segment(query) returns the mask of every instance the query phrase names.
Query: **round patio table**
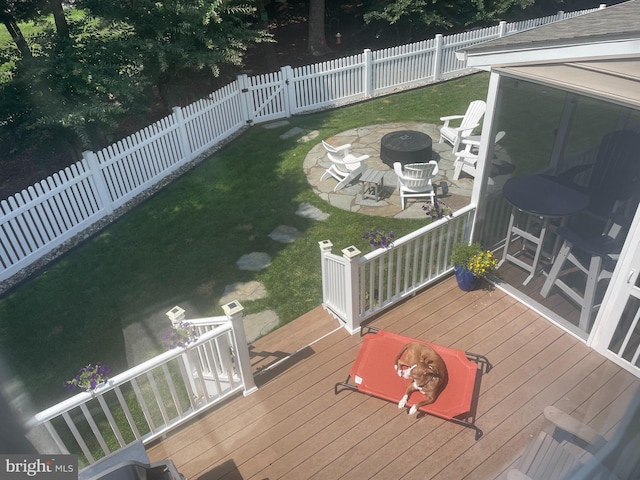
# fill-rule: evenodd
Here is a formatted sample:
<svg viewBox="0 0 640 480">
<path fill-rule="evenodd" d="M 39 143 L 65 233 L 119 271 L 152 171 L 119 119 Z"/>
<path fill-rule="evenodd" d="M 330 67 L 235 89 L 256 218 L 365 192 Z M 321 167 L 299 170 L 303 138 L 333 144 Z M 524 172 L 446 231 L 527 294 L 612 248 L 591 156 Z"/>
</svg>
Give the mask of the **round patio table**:
<svg viewBox="0 0 640 480">
<path fill-rule="evenodd" d="M 403 166 L 410 163 L 425 163 L 431 161 L 432 151 L 432 140 L 430 136 L 421 132 L 410 130 L 402 130 L 389 133 L 382 137 L 381 141 L 380 158 L 387 165 L 392 167 L 394 162 L 400 162 Z"/>
</svg>

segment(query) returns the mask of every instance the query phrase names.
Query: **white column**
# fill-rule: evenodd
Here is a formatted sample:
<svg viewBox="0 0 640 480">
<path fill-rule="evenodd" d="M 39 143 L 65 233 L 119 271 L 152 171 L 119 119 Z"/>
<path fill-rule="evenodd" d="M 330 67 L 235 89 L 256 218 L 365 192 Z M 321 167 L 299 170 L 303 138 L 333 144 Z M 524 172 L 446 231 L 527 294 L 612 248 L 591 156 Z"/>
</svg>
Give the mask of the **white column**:
<svg viewBox="0 0 640 480">
<path fill-rule="evenodd" d="M 224 312 L 232 324 L 232 329 L 235 341 L 237 365 L 239 369 L 244 387 L 244 396 L 247 396 L 257 391 L 251 367 L 249 351 L 243 321 L 243 306 L 237 301 L 233 301 L 222 306 Z"/>
<path fill-rule="evenodd" d="M 361 253 L 355 246 L 351 246 L 342 250 L 343 256 L 348 262 L 345 272 L 345 286 L 346 290 L 345 294 L 346 312 L 345 327 L 352 335 L 360 330 L 359 293 L 359 271 L 360 263 L 359 261 Z"/>
</svg>

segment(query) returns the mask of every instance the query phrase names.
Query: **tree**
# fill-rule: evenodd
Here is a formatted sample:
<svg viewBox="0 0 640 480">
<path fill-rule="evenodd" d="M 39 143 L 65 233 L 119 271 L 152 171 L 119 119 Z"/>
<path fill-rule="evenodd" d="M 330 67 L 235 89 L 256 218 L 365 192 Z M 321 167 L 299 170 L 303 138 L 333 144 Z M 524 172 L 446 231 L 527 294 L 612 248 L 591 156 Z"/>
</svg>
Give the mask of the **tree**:
<svg viewBox="0 0 640 480">
<path fill-rule="evenodd" d="M 31 50 L 23 34 L 18 25 L 17 19 L 25 17 L 24 16 L 32 9 L 28 8 L 32 5 L 28 2 L 19 2 L 15 0 L 0 0 L 0 15 L 1 19 L 23 58 L 28 58 L 32 56 Z"/>
<path fill-rule="evenodd" d="M 67 40 L 69 39 L 69 30 L 64 13 L 64 10 L 62 4 L 62 0 L 50 0 L 50 6 L 53 14 L 57 32 L 60 37 Z"/>
<path fill-rule="evenodd" d="M 156 85 L 161 96 L 168 105 L 167 92 L 172 85 L 180 83 L 189 74 L 206 70 L 217 77 L 225 65 L 241 65 L 248 44 L 265 41 L 269 36 L 262 30 L 253 29 L 248 18 L 255 13 L 255 8 L 238 0 L 166 0 L 162 2 L 151 0 L 79 0 L 78 5 L 88 9 L 96 16 L 131 26 L 135 33 L 130 46 L 143 61 L 141 74 Z"/>
<path fill-rule="evenodd" d="M 402 41 L 411 41 L 414 33 L 417 29 L 424 31 L 426 27 L 449 29 L 454 27 L 460 29 L 470 26 L 497 21 L 510 10 L 518 8 L 523 9 L 533 4 L 535 0 L 460 0 L 453 2 L 438 0 L 368 0 L 364 17 L 365 22 L 369 24 L 377 22 L 393 26 L 396 32 L 398 44 Z"/>
<path fill-rule="evenodd" d="M 308 51 L 314 55 L 323 55 L 329 52 L 330 50 L 326 43 L 325 32 L 325 0 L 310 0 L 308 24 Z"/>
</svg>

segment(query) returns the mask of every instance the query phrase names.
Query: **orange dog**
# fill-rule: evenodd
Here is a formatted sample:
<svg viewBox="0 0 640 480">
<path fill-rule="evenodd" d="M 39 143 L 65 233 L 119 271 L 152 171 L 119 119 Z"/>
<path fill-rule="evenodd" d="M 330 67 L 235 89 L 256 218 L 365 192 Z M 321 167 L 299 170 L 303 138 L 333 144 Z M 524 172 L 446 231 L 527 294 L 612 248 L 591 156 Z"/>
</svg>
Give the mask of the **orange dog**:
<svg viewBox="0 0 640 480">
<path fill-rule="evenodd" d="M 404 378 L 413 380 L 408 386 L 403 397 L 398 404 L 398 408 L 404 408 L 410 395 L 415 391 L 419 391 L 427 397 L 424 401 L 414 404 L 408 413 L 415 414 L 420 407 L 434 402 L 446 385 L 448 380 L 447 368 L 444 362 L 434 349 L 422 343 L 413 342 L 404 346 L 397 356 L 394 367 L 398 375 Z"/>
</svg>

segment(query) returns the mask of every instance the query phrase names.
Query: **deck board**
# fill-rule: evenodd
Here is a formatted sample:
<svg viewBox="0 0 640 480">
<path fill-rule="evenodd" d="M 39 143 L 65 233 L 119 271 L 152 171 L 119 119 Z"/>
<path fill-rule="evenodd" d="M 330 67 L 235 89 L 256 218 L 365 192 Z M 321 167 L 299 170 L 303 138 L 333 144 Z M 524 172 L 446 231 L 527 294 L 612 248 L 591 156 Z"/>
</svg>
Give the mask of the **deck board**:
<svg viewBox="0 0 640 480">
<path fill-rule="evenodd" d="M 481 376 L 475 422 L 485 435 L 476 442 L 473 430 L 429 415 L 410 416 L 390 402 L 345 389 L 334 395 L 334 383 L 346 380 L 362 340 L 360 335 L 350 335 L 321 307 L 253 343 L 251 350 L 258 391 L 249 396 L 233 398 L 146 448 L 152 461 L 170 457 L 189 480 L 337 478 L 476 479 L 504 478 L 530 439 L 543 425 L 542 411 L 546 405 L 556 405 L 609 437 L 640 384 L 639 380 L 503 292 L 486 284 L 474 292 L 461 292 L 451 277 L 379 315 L 370 324 L 393 332 L 485 355 L 494 368 Z"/>
</svg>

